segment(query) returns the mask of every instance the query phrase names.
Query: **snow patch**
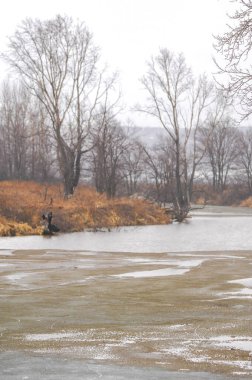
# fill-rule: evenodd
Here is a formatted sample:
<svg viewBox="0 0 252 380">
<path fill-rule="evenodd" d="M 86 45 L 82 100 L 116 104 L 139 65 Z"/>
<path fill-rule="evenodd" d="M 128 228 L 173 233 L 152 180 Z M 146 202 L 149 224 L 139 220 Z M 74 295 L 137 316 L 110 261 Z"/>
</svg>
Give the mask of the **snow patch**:
<svg viewBox="0 0 252 380">
<path fill-rule="evenodd" d="M 239 284 L 249 288 L 252 288 L 252 278 L 243 278 L 245 279 L 240 279 L 229 281 L 229 283 Z"/>
<path fill-rule="evenodd" d="M 192 268 L 200 266 L 205 260 L 203 259 L 200 259 L 196 260 L 167 260 L 151 261 L 147 263 L 160 265 L 162 264 L 171 265 L 172 267 L 153 270 L 129 272 L 116 275 L 113 275 L 113 277 L 125 278 L 130 277 L 136 278 L 157 277 L 167 276 L 182 275 L 188 272 Z"/>
<path fill-rule="evenodd" d="M 0 255 L 6 256 L 10 256 L 13 255 L 13 251 L 9 250 L 0 250 Z"/>
<path fill-rule="evenodd" d="M 24 278 L 34 274 L 22 272 L 16 272 L 18 273 L 14 273 L 10 275 L 6 276 L 7 279 L 12 282 L 16 282 L 23 279 Z"/>
<path fill-rule="evenodd" d="M 178 269 L 170 268 L 166 268 L 164 269 L 160 269 L 156 270 L 132 272 L 125 273 L 117 275 L 113 275 L 113 277 L 125 278 L 129 277 L 138 278 L 155 277 L 170 276 L 176 275 L 180 275 L 184 274 L 190 270 L 191 269 Z"/>
<path fill-rule="evenodd" d="M 0 263 L 0 268 L 3 267 L 9 267 L 14 265 L 15 264 L 5 263 Z"/>
<path fill-rule="evenodd" d="M 212 343 L 213 341 L 213 345 L 218 347 L 225 348 L 234 349 L 252 352 L 252 337 L 239 337 L 227 336 L 222 336 L 210 338 L 209 339 Z"/>
<path fill-rule="evenodd" d="M 80 333 L 72 332 L 61 332 L 57 333 L 53 333 L 35 334 L 30 334 L 26 335 L 25 340 L 30 341 L 47 341 L 51 340 L 70 339 L 75 339 L 80 337 Z"/>
</svg>

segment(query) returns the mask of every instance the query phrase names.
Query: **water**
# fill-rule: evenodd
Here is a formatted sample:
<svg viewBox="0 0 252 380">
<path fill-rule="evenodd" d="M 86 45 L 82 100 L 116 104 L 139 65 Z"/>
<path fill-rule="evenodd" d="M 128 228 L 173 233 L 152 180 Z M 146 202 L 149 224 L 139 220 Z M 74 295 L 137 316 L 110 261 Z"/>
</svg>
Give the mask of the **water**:
<svg viewBox="0 0 252 380">
<path fill-rule="evenodd" d="M 171 372 L 154 368 L 140 368 L 128 366 L 118 366 L 114 365 L 108 366 L 75 360 L 69 361 L 55 357 L 48 356 L 43 358 L 41 364 L 41 358 L 35 356 L 31 357 L 27 355 L 16 355 L 16 353 L 5 355 L 0 353 L 0 371 L 3 375 L 3 380 L 35 380 L 95 380 L 99 379 L 112 380 L 126 380 L 130 379 L 137 380 L 165 380 L 169 379 L 174 380 L 228 380 L 229 378 L 225 376 L 215 375 L 214 378 L 208 373 L 200 372 L 201 373 L 194 372 L 190 373 L 186 371 L 182 373 Z M 6 355 L 11 363 L 11 370 L 5 367 L 1 363 L 5 363 Z M 22 366 L 20 369 L 20 359 L 22 359 Z M 23 368 L 27 368 L 26 372 Z"/>
<path fill-rule="evenodd" d="M 148 253 L 159 252 L 204 251 L 243 250 L 248 250 L 252 249 L 252 210 L 244 208 L 237 208 L 210 207 L 195 212 L 193 217 L 185 223 L 175 223 L 168 225 L 152 226 L 125 227 L 114 229 L 109 232 L 90 232 L 86 231 L 81 233 L 61 234 L 57 236 L 47 237 L 39 236 L 17 237 L 8 237 L 0 239 L 0 249 L 54 249 L 77 250 L 121 252 L 144 252 Z"/>
<path fill-rule="evenodd" d="M 0 347 L 0 378 L 4 380 L 31 379 L 83 379 L 92 380 L 100 378 L 107 380 L 131 379 L 189 379 L 210 380 L 231 378 L 236 380 L 251 378 L 252 372 L 251 356 L 252 352 L 251 322 L 252 308 L 251 302 L 252 234 L 252 209 L 209 207 L 195 212 L 186 223 L 155 226 L 121 227 L 110 231 L 72 233 L 49 237 L 37 236 L 0 238 Z M 25 250 L 40 250 L 34 252 Z"/>
</svg>

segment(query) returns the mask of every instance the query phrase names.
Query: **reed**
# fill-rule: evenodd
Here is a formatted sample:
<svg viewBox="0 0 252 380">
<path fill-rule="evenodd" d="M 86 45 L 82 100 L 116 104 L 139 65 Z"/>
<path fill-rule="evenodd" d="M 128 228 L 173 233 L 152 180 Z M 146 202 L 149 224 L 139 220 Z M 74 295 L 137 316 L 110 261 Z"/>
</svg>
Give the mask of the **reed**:
<svg viewBox="0 0 252 380">
<path fill-rule="evenodd" d="M 42 224 L 42 215 L 52 210 L 53 216 L 53 223 L 59 226 L 61 232 L 67 232 L 82 231 L 88 228 L 96 229 L 101 228 L 109 228 L 123 226 L 157 224 L 165 224 L 170 222 L 169 218 L 160 207 L 152 203 L 142 199 L 124 198 L 108 199 L 104 194 L 100 194 L 90 187 L 80 185 L 76 190 L 75 194 L 69 199 L 64 199 L 63 194 L 63 187 L 59 184 L 44 184 L 28 181 L 0 181 L 0 236 L 26 235 L 35 234 L 42 234 L 44 228 Z"/>
</svg>

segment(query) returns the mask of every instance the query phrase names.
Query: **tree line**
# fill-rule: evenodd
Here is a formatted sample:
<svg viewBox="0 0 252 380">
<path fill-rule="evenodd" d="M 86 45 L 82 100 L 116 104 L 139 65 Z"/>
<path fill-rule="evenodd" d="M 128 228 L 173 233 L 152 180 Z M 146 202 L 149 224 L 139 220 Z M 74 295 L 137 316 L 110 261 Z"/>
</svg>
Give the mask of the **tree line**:
<svg viewBox="0 0 252 380">
<path fill-rule="evenodd" d="M 134 112 L 142 112 L 156 120 L 164 132 L 155 146 L 148 146 L 134 135 L 135 128 L 120 125 L 120 94 L 117 88 L 118 79 L 116 73 L 110 73 L 101 65 L 99 48 L 94 44 L 93 37 L 84 23 L 75 23 L 71 18 L 58 15 L 53 19 L 44 21 L 25 19 L 9 39 L 8 50 L 0 55 L 17 75 L 2 82 L 0 90 L 0 179 L 31 179 L 42 181 L 62 180 L 64 185 L 64 197 L 71 196 L 81 180 L 96 187 L 97 191 L 104 193 L 109 197 L 138 194 L 151 197 L 157 201 L 172 203 L 178 219 L 182 220 L 188 213 L 195 189 L 195 184 L 206 184 L 216 192 L 223 192 L 230 183 L 243 183 L 249 194 L 252 188 L 252 131 L 248 128 L 237 128 L 237 113 L 233 110 L 238 98 L 244 118 L 250 116 L 250 74 L 247 68 L 246 89 L 244 83 L 244 67 L 238 66 L 251 51 L 248 46 L 244 53 L 242 41 L 237 45 L 234 34 L 241 36 L 242 32 L 237 26 L 225 35 L 216 37 L 216 49 L 225 56 L 228 64 L 223 68 L 216 62 L 221 72 L 231 76 L 231 81 L 217 84 L 204 75 L 194 76 L 183 55 L 174 53 L 166 49 L 160 49 L 159 54 L 149 60 L 145 73 L 140 80 L 147 97 L 145 104 L 137 104 Z M 235 20 L 241 24 L 251 15 L 243 10 L 235 13 Z M 250 4 L 245 1 L 239 1 L 242 7 L 250 11 Z"/>
</svg>

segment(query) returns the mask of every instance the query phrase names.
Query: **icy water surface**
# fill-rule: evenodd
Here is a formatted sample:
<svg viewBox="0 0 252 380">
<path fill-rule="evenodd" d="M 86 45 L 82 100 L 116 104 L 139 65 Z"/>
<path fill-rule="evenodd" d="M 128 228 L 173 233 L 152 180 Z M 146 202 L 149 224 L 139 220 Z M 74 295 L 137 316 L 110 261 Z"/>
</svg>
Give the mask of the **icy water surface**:
<svg viewBox="0 0 252 380">
<path fill-rule="evenodd" d="M 250 235 L 252 219 L 248 214 L 238 216 L 229 209 L 219 217 L 212 213 L 194 217 L 188 224 L 120 229 L 110 232 L 71 234 L 48 239 L 43 237 L 0 239 L 0 378 L 4 380 L 17 379 L 130 379 L 226 379 L 252 379 L 252 333 L 251 329 L 252 301 L 252 243 Z"/>
<path fill-rule="evenodd" d="M 85 250 L 119 252 L 166 252 L 193 251 L 248 250 L 252 249 L 252 209 L 243 208 L 219 207 L 208 207 L 204 209 L 195 211 L 192 218 L 185 223 L 159 226 L 148 226 L 126 227 L 117 228 L 108 233 L 107 231 L 89 232 L 66 234 L 50 237 L 35 236 L 21 237 L 1 238 L 0 245 L 1 249 L 59 249 L 72 250 L 81 249 Z"/>
</svg>

